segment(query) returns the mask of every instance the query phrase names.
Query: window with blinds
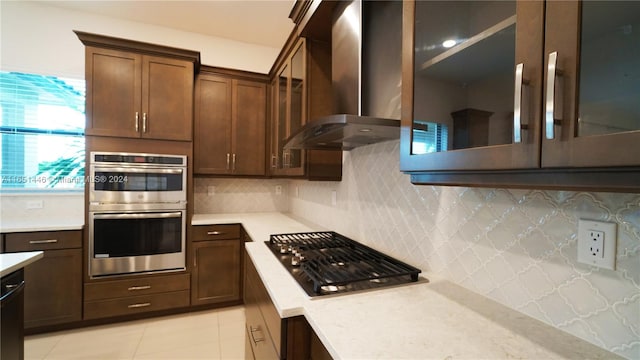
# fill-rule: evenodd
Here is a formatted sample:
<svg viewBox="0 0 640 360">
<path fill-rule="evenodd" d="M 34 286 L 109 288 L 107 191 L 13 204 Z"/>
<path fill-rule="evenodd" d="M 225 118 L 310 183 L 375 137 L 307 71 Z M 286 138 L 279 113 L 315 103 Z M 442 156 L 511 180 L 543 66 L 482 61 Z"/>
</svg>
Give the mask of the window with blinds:
<svg viewBox="0 0 640 360">
<path fill-rule="evenodd" d="M 414 121 L 412 149 L 412 154 L 422 154 L 445 151 L 448 149 L 448 134 L 447 125 L 439 123 Z"/>
<path fill-rule="evenodd" d="M 84 185 L 84 170 L 85 80 L 65 79 L 52 76 L 0 71 L 0 144 L 2 148 L 0 163 L 1 182 L 0 187 L 1 191 L 63 190 L 82 189 Z"/>
</svg>

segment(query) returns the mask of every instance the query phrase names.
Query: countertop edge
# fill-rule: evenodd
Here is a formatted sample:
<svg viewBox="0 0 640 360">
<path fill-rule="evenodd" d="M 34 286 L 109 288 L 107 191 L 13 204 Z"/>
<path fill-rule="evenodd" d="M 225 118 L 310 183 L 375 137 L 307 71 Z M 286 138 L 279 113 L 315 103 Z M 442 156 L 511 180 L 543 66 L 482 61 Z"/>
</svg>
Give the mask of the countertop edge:
<svg viewBox="0 0 640 360">
<path fill-rule="evenodd" d="M 0 278 L 22 268 L 42 258 L 44 255 L 43 251 L 33 251 L 31 252 L 6 253 L 0 254 Z"/>
<path fill-rule="evenodd" d="M 4 225 L 0 225 L 0 233 L 6 234 L 7 233 L 15 233 L 34 232 L 57 231 L 77 230 L 81 230 L 84 228 L 84 224 L 75 223 L 73 224 L 49 225 L 38 225 L 34 226 L 26 225 L 10 225 L 5 227 Z"/>
</svg>

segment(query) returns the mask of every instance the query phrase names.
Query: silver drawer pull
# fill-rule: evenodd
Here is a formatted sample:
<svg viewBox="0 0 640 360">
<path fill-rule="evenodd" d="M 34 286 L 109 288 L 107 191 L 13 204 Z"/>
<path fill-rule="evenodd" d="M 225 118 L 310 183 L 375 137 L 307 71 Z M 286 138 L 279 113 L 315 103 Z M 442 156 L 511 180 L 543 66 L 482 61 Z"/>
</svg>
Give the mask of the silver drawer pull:
<svg viewBox="0 0 640 360">
<path fill-rule="evenodd" d="M 209 231 L 208 230 L 207 235 L 221 235 L 225 234 L 224 232 L 216 231 Z"/>
<path fill-rule="evenodd" d="M 140 303 L 136 304 L 128 305 L 128 308 L 140 308 L 147 307 L 151 306 L 151 303 Z"/>
<path fill-rule="evenodd" d="M 151 287 L 150 285 L 147 285 L 143 286 L 133 286 L 128 288 L 129 291 L 143 290 L 150 289 Z"/>
<path fill-rule="evenodd" d="M 251 325 L 250 327 L 250 331 L 252 340 L 256 346 L 258 342 L 261 342 L 265 340 L 264 337 L 256 339 L 256 338 L 254 335 L 254 333 L 260 331 L 260 329 L 258 328 L 253 328 Z"/>
<path fill-rule="evenodd" d="M 59 241 L 56 239 L 49 239 L 45 240 L 32 240 L 28 242 L 31 244 L 47 244 L 56 243 Z"/>
</svg>

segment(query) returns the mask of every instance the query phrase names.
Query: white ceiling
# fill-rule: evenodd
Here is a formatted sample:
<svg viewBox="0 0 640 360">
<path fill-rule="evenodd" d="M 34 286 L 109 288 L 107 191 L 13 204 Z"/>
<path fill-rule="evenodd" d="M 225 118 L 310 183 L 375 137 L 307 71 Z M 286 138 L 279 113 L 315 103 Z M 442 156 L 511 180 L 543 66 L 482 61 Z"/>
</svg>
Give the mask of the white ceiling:
<svg viewBox="0 0 640 360">
<path fill-rule="evenodd" d="M 69 1 L 46 0 L 41 2 L 50 5 L 72 10 L 87 12 L 122 19 L 172 28 L 180 30 L 255 44 L 278 48 L 282 47 L 293 27 L 293 22 L 288 17 L 290 11 L 294 4 L 294 0 L 210 0 L 188 1 L 146 0 L 113 0 Z"/>
</svg>

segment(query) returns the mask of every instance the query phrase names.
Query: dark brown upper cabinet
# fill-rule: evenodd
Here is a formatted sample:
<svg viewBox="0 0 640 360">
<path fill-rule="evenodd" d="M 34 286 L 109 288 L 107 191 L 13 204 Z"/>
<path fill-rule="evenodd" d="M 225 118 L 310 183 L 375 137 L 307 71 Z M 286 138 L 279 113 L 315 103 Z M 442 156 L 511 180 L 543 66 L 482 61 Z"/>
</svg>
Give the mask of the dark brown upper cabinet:
<svg viewBox="0 0 640 360">
<path fill-rule="evenodd" d="M 638 35 L 629 30 L 640 23 L 640 4 L 635 2 L 521 1 L 479 2 L 405 1 L 403 12 L 403 73 L 402 96 L 401 170 L 411 174 L 414 183 L 624 191 L 640 191 L 640 86 L 639 82 L 640 56 Z"/>
<path fill-rule="evenodd" d="M 266 176 L 266 167 L 267 87 L 268 77 L 265 75 L 220 69 L 218 70 L 237 73 L 233 75 L 217 72 L 215 68 L 203 68 L 196 81 L 196 92 L 194 146 L 194 174 Z"/>
<path fill-rule="evenodd" d="M 86 105 L 86 135 L 192 141 L 193 124 L 193 93 L 194 71 L 199 65 L 199 53 L 185 50 L 79 32 L 75 32 L 86 47 L 85 51 Z"/>
</svg>

